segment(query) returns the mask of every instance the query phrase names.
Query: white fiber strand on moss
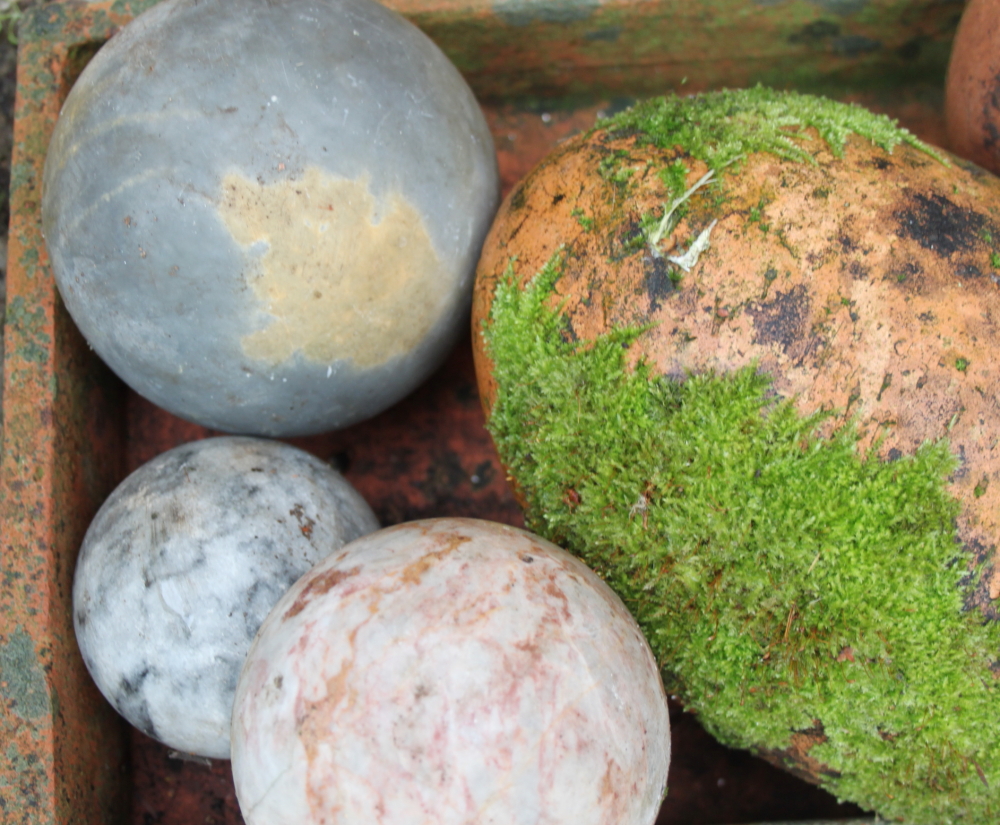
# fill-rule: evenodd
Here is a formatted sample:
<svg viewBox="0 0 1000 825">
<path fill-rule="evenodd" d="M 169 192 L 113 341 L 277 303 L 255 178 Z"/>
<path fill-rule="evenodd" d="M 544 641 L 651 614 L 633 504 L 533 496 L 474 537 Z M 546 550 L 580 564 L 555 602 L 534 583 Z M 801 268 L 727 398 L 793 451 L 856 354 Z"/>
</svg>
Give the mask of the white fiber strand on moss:
<svg viewBox="0 0 1000 825">
<path fill-rule="evenodd" d="M 648 242 L 651 253 L 654 258 L 662 257 L 657 247 L 662 238 L 673 230 L 672 219 L 677 209 L 693 195 L 696 191 L 709 183 L 714 177 L 715 171 L 710 169 L 690 188 L 682 195 L 672 202 L 654 231 L 648 235 Z"/>
<path fill-rule="evenodd" d="M 709 239 L 711 232 L 717 223 L 717 220 L 713 220 L 697 237 L 686 252 L 679 256 L 668 256 L 668 260 L 678 266 L 687 273 L 696 265 L 702 253 L 706 251 L 710 245 Z"/>
</svg>

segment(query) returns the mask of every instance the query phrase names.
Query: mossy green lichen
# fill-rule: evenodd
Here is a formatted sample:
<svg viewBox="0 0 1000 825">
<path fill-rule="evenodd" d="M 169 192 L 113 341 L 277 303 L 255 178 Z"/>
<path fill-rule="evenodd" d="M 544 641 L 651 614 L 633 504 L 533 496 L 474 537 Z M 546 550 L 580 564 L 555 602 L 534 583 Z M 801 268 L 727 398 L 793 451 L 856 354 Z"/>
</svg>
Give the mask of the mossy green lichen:
<svg viewBox="0 0 1000 825">
<path fill-rule="evenodd" d="M 585 215 L 581 209 L 574 209 L 571 214 L 577 219 L 577 221 L 584 230 L 589 231 L 593 229 L 594 223 L 594 219 Z"/>
<path fill-rule="evenodd" d="M 662 147 L 681 146 L 688 155 L 702 161 L 717 172 L 753 152 L 765 152 L 790 161 L 815 163 L 814 155 L 803 145 L 808 141 L 807 129 L 813 128 L 835 156 L 842 156 L 849 134 L 857 135 L 890 152 L 901 143 L 909 144 L 944 162 L 942 156 L 891 119 L 856 105 L 843 103 L 820 97 L 758 86 L 752 89 L 726 90 L 689 97 L 668 96 L 647 100 L 598 123 L 598 127 L 613 132 L 637 131 L 640 140 Z"/>
<path fill-rule="evenodd" d="M 680 154 L 656 172 L 669 194 L 659 210 L 641 216 L 642 237 L 636 239 L 635 249 L 641 248 L 643 239 L 654 258 L 662 257 L 658 247 L 688 213 L 692 194 L 715 187 L 747 156 L 754 153 L 769 153 L 787 161 L 815 164 L 816 137 L 808 131 L 812 130 L 835 157 L 842 157 L 849 135 L 857 135 L 890 153 L 899 144 L 906 143 L 947 164 L 945 157 L 888 118 L 861 107 L 820 97 L 760 87 L 750 89 L 726 90 L 687 97 L 670 96 L 647 100 L 598 123 L 595 129 L 602 129 L 612 139 L 634 135 L 638 144 L 651 144 L 665 150 L 680 150 Z M 615 186 L 615 200 L 622 200 L 635 178 L 628 151 L 616 145 L 598 162 L 598 174 Z M 763 218 L 764 198 L 748 213 L 748 221 L 766 235 L 772 228 Z M 692 159 L 705 163 L 709 169 L 692 187 L 688 181 Z M 795 258 L 799 257 L 782 232 L 777 237 Z M 679 283 L 681 274 L 672 268 L 670 277 Z M 726 196 L 716 191 L 716 208 Z M 817 188 L 817 197 L 826 197 L 829 193 Z"/>
<path fill-rule="evenodd" d="M 527 526 L 576 552 L 615 588 L 639 620 L 663 669 L 668 690 L 678 693 L 711 733 L 730 745 L 759 750 L 788 750 L 799 732 L 807 732 L 823 784 L 836 795 L 912 825 L 995 822 L 1000 816 L 1000 740 L 995 733 L 1000 626 L 964 609 L 965 594 L 980 578 L 956 537 L 957 504 L 946 485 L 956 464 L 944 440 L 888 463 L 860 450 L 849 424 L 824 435 L 825 416 L 802 417 L 788 400 L 775 400 L 767 377 L 752 369 L 671 380 L 655 375 L 644 361 L 629 369 L 627 352 L 641 330 L 617 330 L 589 343 L 574 341 L 559 310 L 548 307 L 563 261 L 558 255 L 523 288 L 511 269 L 497 287 L 483 334 L 496 371 L 497 395 L 488 424 L 502 458 L 525 498 Z"/>
</svg>

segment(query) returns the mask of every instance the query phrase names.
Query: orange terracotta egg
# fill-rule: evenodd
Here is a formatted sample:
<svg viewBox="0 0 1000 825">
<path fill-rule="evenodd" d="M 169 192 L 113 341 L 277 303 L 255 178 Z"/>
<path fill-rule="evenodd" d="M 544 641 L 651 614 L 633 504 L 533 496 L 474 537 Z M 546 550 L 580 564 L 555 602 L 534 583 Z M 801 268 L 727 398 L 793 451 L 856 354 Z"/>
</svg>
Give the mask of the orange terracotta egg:
<svg viewBox="0 0 1000 825">
<path fill-rule="evenodd" d="M 532 528 L 579 553 L 621 593 L 650 638 L 669 686 L 727 744 L 749 748 L 861 805 L 910 822 L 986 822 L 1000 811 L 1000 748 L 991 741 L 1000 657 L 1000 568 L 994 563 L 1000 523 L 1000 179 L 923 144 L 888 120 L 852 106 L 760 89 L 647 102 L 562 145 L 508 196 L 487 239 L 478 270 L 473 324 L 478 374 L 490 428 Z"/>
<path fill-rule="evenodd" d="M 946 80 L 945 113 L 949 147 L 957 154 L 995 172 L 1000 171 L 1000 2 L 996 0 L 969 0 L 954 39 Z"/>
</svg>

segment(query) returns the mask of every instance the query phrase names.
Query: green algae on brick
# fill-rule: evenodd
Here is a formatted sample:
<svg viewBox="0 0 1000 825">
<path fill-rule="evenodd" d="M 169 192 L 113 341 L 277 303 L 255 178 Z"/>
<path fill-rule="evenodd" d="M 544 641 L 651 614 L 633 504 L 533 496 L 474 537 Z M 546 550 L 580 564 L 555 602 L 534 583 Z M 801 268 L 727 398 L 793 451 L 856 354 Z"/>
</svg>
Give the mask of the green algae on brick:
<svg viewBox="0 0 1000 825">
<path fill-rule="evenodd" d="M 913 825 L 996 822 L 1000 807 L 994 789 L 1000 781 L 1000 746 L 994 733 L 1000 626 L 965 608 L 967 595 L 981 575 L 956 538 L 959 505 L 946 488 L 956 463 L 945 440 L 889 462 L 859 451 L 852 426 L 824 427 L 831 413 L 802 417 L 789 401 L 774 398 L 768 378 L 751 369 L 672 380 L 656 375 L 642 359 L 630 370 L 627 351 L 642 330 L 622 329 L 588 342 L 573 341 L 560 310 L 548 307 L 564 262 L 560 253 L 523 288 L 517 288 L 513 262 L 498 284 L 483 332 L 498 388 L 488 427 L 525 501 L 528 527 L 574 551 L 606 578 L 636 615 L 662 666 L 667 685 L 723 743 L 764 752 L 789 752 L 805 736 L 822 785 L 838 796 Z"/>
</svg>

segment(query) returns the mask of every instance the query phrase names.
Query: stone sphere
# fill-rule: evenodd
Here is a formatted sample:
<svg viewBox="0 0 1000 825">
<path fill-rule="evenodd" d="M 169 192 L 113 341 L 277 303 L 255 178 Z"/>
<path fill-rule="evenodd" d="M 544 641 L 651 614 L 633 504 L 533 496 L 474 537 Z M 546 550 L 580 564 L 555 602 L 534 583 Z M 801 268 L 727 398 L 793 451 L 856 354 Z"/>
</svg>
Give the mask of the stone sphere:
<svg viewBox="0 0 1000 825">
<path fill-rule="evenodd" d="M 498 200 L 498 176 L 492 138 L 473 94 L 446 56 L 414 25 L 372 0 L 165 0 L 134 20 L 107 43 L 84 70 L 64 104 L 47 154 L 42 205 L 44 235 L 57 282 L 66 306 L 88 342 L 112 369 L 137 392 L 176 415 L 226 432 L 279 436 L 308 434 L 347 426 L 387 408 L 415 387 L 441 363 L 467 321 L 474 267 Z"/>
<path fill-rule="evenodd" d="M 1000 809 L 1000 746 L 994 733 L 1000 638 L 1000 307 L 1000 179 L 918 140 L 884 116 L 841 102 L 760 87 L 645 100 L 558 147 L 516 187 L 502 206 L 483 250 L 473 314 L 480 390 L 499 457 L 524 503 L 526 525 L 556 539 L 608 577 L 647 634 L 672 694 L 725 746 L 745 748 L 888 820 L 917 824 L 994 822 Z"/>
<path fill-rule="evenodd" d="M 78 643 L 89 672 L 105 697 L 133 726 L 178 751 L 216 758 L 228 758 L 231 709 L 238 675 L 254 635 L 271 608 L 288 587 L 325 556 L 362 535 L 378 529 L 378 523 L 365 501 L 339 473 L 308 453 L 281 443 L 247 437 L 221 437 L 191 443 L 162 454 L 132 473 L 107 499 L 87 531 L 77 564 L 73 592 L 74 622 Z"/>
<path fill-rule="evenodd" d="M 658 669 L 641 632 L 621 601 L 580 561 L 554 545 L 513 527 L 469 519 L 436 519 L 398 525 L 357 540 L 319 564 L 284 594 L 262 626 L 241 673 L 233 713 L 233 772 L 238 800 L 248 825 L 365 822 L 434 824 L 651 825 L 665 792 L 670 751 L 669 716 Z"/>
<path fill-rule="evenodd" d="M 968 159 L 995 173 L 1000 172 L 1000 50 L 1000 2 L 996 0 L 968 0 L 954 38 L 946 77 L 944 119 L 950 149 L 961 157 Z"/>
</svg>

